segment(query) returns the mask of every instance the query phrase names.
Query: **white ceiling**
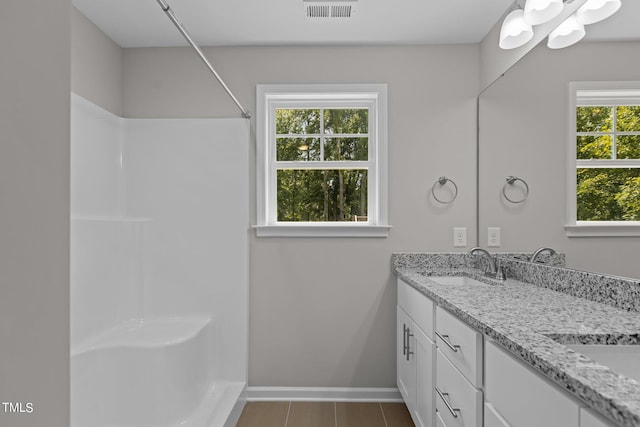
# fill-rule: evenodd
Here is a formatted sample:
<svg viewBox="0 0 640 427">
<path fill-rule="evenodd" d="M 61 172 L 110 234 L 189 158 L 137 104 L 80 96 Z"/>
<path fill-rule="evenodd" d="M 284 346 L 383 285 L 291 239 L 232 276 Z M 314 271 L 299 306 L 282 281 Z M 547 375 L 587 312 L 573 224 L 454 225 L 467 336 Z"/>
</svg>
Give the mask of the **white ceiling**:
<svg viewBox="0 0 640 427">
<path fill-rule="evenodd" d="M 351 19 L 306 19 L 303 0 L 166 0 L 176 15 L 197 43 L 204 46 L 235 45 L 324 44 L 414 44 L 475 43 L 480 41 L 511 4 L 514 0 L 357 0 Z M 156 0 L 73 0 L 73 4 L 85 15 L 122 47 L 163 46 L 180 46 L 186 43 L 164 13 Z"/>
<path fill-rule="evenodd" d="M 204 46 L 331 44 L 425 44 L 478 43 L 512 4 L 514 0 L 359 0 L 355 2 L 353 15 L 350 19 L 314 20 L 306 18 L 303 0 L 166 0 L 197 44 Z M 166 16 L 156 0 L 73 0 L 73 4 L 86 16 L 122 47 L 171 46 L 185 46 L 186 42 Z M 640 0 L 624 0 L 623 6 L 616 16 L 587 28 L 588 39 L 596 40 L 640 39 Z"/>
</svg>

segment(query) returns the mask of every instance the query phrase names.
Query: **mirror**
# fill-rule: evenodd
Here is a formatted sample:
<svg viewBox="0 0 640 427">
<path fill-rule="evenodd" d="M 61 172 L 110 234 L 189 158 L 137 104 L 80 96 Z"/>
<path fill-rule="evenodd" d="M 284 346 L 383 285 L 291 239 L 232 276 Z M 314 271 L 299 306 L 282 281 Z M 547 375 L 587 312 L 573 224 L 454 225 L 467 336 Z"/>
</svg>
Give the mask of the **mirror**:
<svg viewBox="0 0 640 427">
<path fill-rule="evenodd" d="M 511 49 L 502 49 L 498 46 L 503 22 L 506 16 L 515 9 L 515 3 L 505 10 L 502 16 L 480 43 L 480 92 L 482 93 L 496 81 L 545 38 L 550 33 L 570 16 L 588 0 L 565 0 L 565 4 L 560 14 L 546 23 L 534 26 L 534 33 L 532 38 L 526 43 L 519 47 Z M 520 1 L 521 7 L 524 1 Z"/>
<path fill-rule="evenodd" d="M 545 40 L 532 49 L 514 66 L 479 96 L 478 177 L 478 221 L 480 246 L 487 247 L 487 227 L 500 227 L 501 246 L 487 248 L 497 252 L 532 252 L 539 247 L 547 246 L 566 254 L 566 267 L 640 279 L 640 237 L 567 237 L 564 226 L 567 222 L 567 179 L 574 170 L 568 170 L 567 161 L 569 110 L 569 81 L 640 81 L 640 27 L 636 24 L 640 13 L 640 2 L 626 0 L 617 14 L 607 20 L 586 27 L 587 37 L 575 45 L 564 49 L 554 50 L 548 48 Z M 523 182 L 528 186 L 528 197 L 521 203 L 512 203 L 505 199 L 505 194 L 517 202 L 527 194 Z M 522 180 L 508 183 L 507 177 L 516 177 Z"/>
</svg>

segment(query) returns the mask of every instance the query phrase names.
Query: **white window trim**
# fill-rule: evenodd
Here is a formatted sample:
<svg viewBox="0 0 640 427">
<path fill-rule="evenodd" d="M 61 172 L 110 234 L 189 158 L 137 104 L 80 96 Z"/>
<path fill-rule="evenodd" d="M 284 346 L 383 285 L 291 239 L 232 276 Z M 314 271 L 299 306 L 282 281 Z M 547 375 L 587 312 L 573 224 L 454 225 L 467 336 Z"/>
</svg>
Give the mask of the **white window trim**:
<svg viewBox="0 0 640 427">
<path fill-rule="evenodd" d="M 617 81 L 613 82 L 599 81 L 591 82 L 569 82 L 569 91 L 568 131 L 567 152 L 567 223 L 564 227 L 567 237 L 633 237 L 640 236 L 640 221 L 577 221 L 577 183 L 576 170 L 578 163 L 576 156 L 576 109 L 578 105 L 578 91 L 583 90 L 596 91 L 601 92 L 592 100 L 605 103 L 621 98 L 615 93 L 622 90 L 634 92 L 629 95 L 629 99 L 640 99 L 640 81 Z M 637 161 L 630 160 L 629 163 L 635 164 Z M 603 165 L 608 161 L 598 161 Z M 582 100 L 587 101 L 587 97 L 581 97 Z M 618 161 L 619 166 L 623 161 Z"/>
<path fill-rule="evenodd" d="M 387 190 L 388 186 L 387 157 L 387 84 L 314 84 L 312 85 L 257 85 L 256 96 L 256 174 L 257 214 L 256 235 L 262 237 L 387 237 L 391 226 L 388 225 Z M 368 204 L 369 221 L 360 223 L 352 222 L 278 222 L 275 217 L 275 184 L 270 167 L 272 160 L 269 148 L 272 144 L 269 133 L 270 113 L 273 104 L 279 101 L 295 101 L 303 105 L 308 101 L 338 100 L 342 98 L 347 102 L 358 103 L 364 100 L 375 101 L 375 121 L 377 129 L 369 129 L 369 134 L 377 133 L 375 147 L 370 148 L 370 171 L 375 172 L 370 175 L 376 179 L 369 179 Z"/>
</svg>

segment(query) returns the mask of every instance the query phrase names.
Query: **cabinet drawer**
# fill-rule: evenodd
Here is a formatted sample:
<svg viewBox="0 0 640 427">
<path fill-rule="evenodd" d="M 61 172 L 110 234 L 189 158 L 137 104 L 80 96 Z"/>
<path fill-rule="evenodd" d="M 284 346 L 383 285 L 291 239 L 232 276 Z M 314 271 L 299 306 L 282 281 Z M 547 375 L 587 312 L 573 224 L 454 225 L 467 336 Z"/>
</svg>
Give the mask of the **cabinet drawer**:
<svg viewBox="0 0 640 427">
<path fill-rule="evenodd" d="M 441 307 L 437 307 L 436 312 L 436 321 L 435 328 L 437 340 L 437 346 L 442 352 L 462 373 L 475 387 L 482 387 L 483 345 L 483 337 L 480 333 Z"/>
<path fill-rule="evenodd" d="M 404 309 L 414 321 L 419 328 L 421 328 L 430 339 L 434 340 L 433 331 L 434 327 L 435 303 L 429 298 L 402 280 L 398 278 L 398 305 Z"/>
<path fill-rule="evenodd" d="M 501 348 L 495 342 L 487 341 L 485 348 L 486 365 L 485 370 L 485 386 L 486 400 L 492 404 L 500 415 L 513 426 L 522 427 L 577 427 L 579 423 L 579 405 L 565 393 Z"/>
<path fill-rule="evenodd" d="M 491 403 L 485 403 L 484 410 L 484 427 L 511 427 L 509 423 L 497 412 Z"/>
<path fill-rule="evenodd" d="M 436 367 L 437 367 L 436 382 L 436 408 L 447 427 L 482 427 L 482 392 L 477 389 L 465 378 L 443 354 L 438 348 Z M 454 409 L 453 413 L 447 406 L 444 399 Z"/>
</svg>

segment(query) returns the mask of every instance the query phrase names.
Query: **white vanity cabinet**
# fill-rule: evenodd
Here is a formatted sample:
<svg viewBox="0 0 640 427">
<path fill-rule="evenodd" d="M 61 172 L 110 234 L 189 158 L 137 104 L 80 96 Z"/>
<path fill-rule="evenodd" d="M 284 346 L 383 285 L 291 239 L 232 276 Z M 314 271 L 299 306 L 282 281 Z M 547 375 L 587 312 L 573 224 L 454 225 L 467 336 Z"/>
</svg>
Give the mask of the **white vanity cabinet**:
<svg viewBox="0 0 640 427">
<path fill-rule="evenodd" d="M 435 377 L 435 356 L 436 346 L 433 339 L 434 302 L 401 280 L 398 280 L 397 335 L 397 385 L 417 427 L 430 427 L 435 425 L 434 381 Z"/>
<path fill-rule="evenodd" d="M 594 412 L 514 355 L 408 284 L 398 279 L 397 336 L 397 385 L 417 427 L 616 427 L 613 423 Z"/>
</svg>

